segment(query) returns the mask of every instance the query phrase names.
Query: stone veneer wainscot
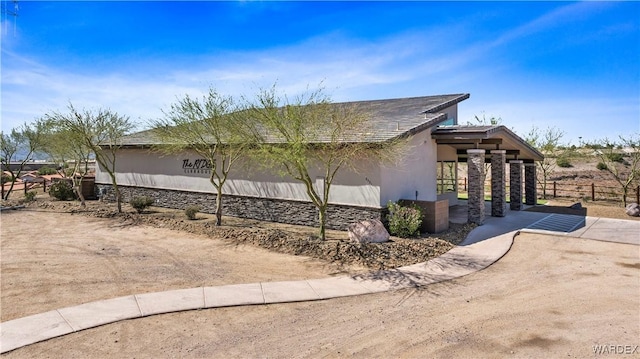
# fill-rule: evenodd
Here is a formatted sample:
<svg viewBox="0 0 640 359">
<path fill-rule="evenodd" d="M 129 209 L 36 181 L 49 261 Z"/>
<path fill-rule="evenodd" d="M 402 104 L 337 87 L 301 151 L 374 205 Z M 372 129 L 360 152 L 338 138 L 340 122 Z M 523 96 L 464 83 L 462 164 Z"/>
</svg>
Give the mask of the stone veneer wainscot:
<svg viewBox="0 0 640 359">
<path fill-rule="evenodd" d="M 274 222 L 298 225 L 313 226 L 318 226 L 318 212 L 315 206 L 310 202 L 231 195 L 223 195 L 223 215 Z M 196 205 L 201 206 L 201 211 L 205 213 L 215 213 L 215 202 L 216 194 L 140 187 L 119 186 L 124 204 L 132 198 L 139 196 L 147 196 L 156 200 L 155 206 L 177 209 L 184 209 L 189 206 Z M 333 204 L 329 204 L 327 211 L 327 229 L 346 230 L 350 224 L 367 219 L 377 219 L 386 224 L 387 208 L 376 208 Z M 96 184 L 97 193 L 105 192 L 106 200 L 115 201 L 112 185 Z"/>
</svg>

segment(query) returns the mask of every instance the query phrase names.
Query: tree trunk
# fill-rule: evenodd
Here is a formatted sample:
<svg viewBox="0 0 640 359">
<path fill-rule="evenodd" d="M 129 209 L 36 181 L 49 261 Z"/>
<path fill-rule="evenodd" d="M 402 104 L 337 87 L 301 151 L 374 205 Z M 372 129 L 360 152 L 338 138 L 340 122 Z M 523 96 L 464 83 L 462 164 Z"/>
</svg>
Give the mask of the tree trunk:
<svg viewBox="0 0 640 359">
<path fill-rule="evenodd" d="M 218 189 L 216 197 L 216 226 L 221 226 L 222 218 L 222 188 L 221 185 Z"/>
<path fill-rule="evenodd" d="M 79 182 L 75 180 L 73 181 L 74 183 L 74 189 L 77 195 L 81 202 L 81 207 L 86 207 L 85 199 L 83 194 L 82 191 L 82 180 L 81 178 Z"/>
<path fill-rule="evenodd" d="M 121 196 L 120 190 L 119 189 L 117 185 L 114 185 L 115 199 L 116 199 L 117 209 L 118 213 L 122 213 Z"/>
<path fill-rule="evenodd" d="M 319 233 L 320 239 L 324 241 L 326 238 L 326 204 L 324 205 L 319 207 Z"/>
<path fill-rule="evenodd" d="M 11 183 L 10 187 L 9 187 L 8 191 L 5 192 L 5 196 L 3 198 L 4 200 L 8 200 L 10 195 L 13 190 L 16 180 L 15 182 L 15 178 Z"/>
</svg>

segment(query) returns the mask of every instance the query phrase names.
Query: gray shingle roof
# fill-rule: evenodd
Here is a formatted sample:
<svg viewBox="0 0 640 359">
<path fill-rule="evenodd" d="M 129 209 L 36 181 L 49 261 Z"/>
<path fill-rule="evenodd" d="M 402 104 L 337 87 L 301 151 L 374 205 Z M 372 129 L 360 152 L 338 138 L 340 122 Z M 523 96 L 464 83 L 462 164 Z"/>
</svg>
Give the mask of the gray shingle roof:
<svg viewBox="0 0 640 359">
<path fill-rule="evenodd" d="M 429 96 L 378 100 L 335 103 L 334 106 L 341 106 L 346 105 L 353 106 L 359 111 L 368 114 L 367 125 L 367 133 L 355 133 L 345 138 L 345 142 L 355 141 L 360 142 L 382 142 L 396 138 L 414 134 L 447 120 L 447 116 L 441 111 L 462 101 L 469 98 L 470 94 L 453 94 L 447 95 Z M 145 146 L 157 144 L 152 134 L 152 130 L 146 130 L 123 137 L 122 145 L 127 146 Z M 267 136 L 267 141 L 273 143 L 283 142 L 274 136 Z M 317 143 L 327 142 L 327 138 L 318 138 Z"/>
</svg>

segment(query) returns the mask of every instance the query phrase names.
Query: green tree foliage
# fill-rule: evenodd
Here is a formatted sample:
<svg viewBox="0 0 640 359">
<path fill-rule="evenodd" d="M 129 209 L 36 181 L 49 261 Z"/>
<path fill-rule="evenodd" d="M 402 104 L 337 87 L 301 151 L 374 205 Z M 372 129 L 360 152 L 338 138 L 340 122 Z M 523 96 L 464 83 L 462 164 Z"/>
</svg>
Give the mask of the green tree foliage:
<svg viewBox="0 0 640 359">
<path fill-rule="evenodd" d="M 350 105 L 344 104 L 333 104 L 321 89 L 310 91 L 291 99 L 284 95 L 279 96 L 274 85 L 271 89 L 260 91 L 255 104 L 251 107 L 251 114 L 258 122 L 262 130 L 259 141 L 259 150 L 255 152 L 261 162 L 271 168 L 276 168 L 280 176 L 292 178 L 303 183 L 308 197 L 318 210 L 319 230 L 320 238 L 325 239 L 328 206 L 331 187 L 338 172 L 345 167 L 357 170 L 355 160 L 371 159 L 376 161 L 392 159 L 397 157 L 400 140 L 379 144 L 373 144 L 367 140 L 367 133 L 371 133 L 367 120 L 367 114 Z M 318 177 L 322 183 L 317 183 Z"/>
<path fill-rule="evenodd" d="M 151 123 L 153 128 L 152 133 L 158 141 L 155 149 L 164 153 L 174 154 L 186 151 L 193 151 L 207 161 L 207 166 L 210 171 L 209 179 L 216 191 L 216 225 L 221 225 L 222 219 L 222 209 L 223 189 L 229 174 L 257 138 L 251 120 L 247 115 L 247 111 L 242 111 L 232 98 L 221 95 L 212 88 L 208 93 L 200 99 L 194 99 L 187 95 L 164 112 L 164 118 Z"/>
<path fill-rule="evenodd" d="M 82 207 L 86 207 L 85 199 L 81 188 L 83 180 L 87 175 L 89 171 L 88 165 L 94 154 L 93 148 L 89 147 L 86 141 L 83 140 L 82 134 L 74 131 L 69 124 L 60 117 L 56 117 L 49 115 L 40 120 L 45 130 L 44 140 L 46 152 L 52 160 L 65 166 L 69 163 L 73 163 L 73 165 L 61 171 L 64 176 L 71 178 L 73 188 Z"/>
<path fill-rule="evenodd" d="M 17 128 L 13 129 L 8 133 L 0 132 L 0 160 L 3 170 L 9 171 L 11 185 L 5 192 L 3 185 L 3 199 L 7 200 L 13 190 L 16 180 L 21 174 L 27 162 L 32 161 L 35 154 L 43 149 L 43 133 L 41 125 L 38 123 L 33 124 L 24 124 Z M 18 164 L 17 169 L 9 164 L 13 162 Z"/>
<path fill-rule="evenodd" d="M 597 165 L 597 169 L 608 172 L 619 185 L 623 194 L 623 203 L 626 207 L 629 190 L 640 183 L 640 134 L 633 134 L 626 136 L 619 136 L 619 141 L 611 141 L 606 138 L 595 142 L 586 144 L 586 147 L 593 149 L 595 154 L 600 161 Z"/>
<path fill-rule="evenodd" d="M 57 131 L 55 131 L 58 136 L 69 136 L 68 141 L 73 145 L 75 157 L 89 153 L 93 154 L 101 169 L 107 172 L 111 180 L 114 189 L 118 212 L 122 212 L 122 197 L 116 180 L 116 167 L 117 153 L 121 146 L 121 138 L 135 127 L 129 118 L 107 109 L 89 110 L 78 110 L 70 102 L 67 114 L 55 111 L 45 115 L 43 120 L 53 124 Z M 76 160 L 76 164 L 82 163 Z"/>
</svg>

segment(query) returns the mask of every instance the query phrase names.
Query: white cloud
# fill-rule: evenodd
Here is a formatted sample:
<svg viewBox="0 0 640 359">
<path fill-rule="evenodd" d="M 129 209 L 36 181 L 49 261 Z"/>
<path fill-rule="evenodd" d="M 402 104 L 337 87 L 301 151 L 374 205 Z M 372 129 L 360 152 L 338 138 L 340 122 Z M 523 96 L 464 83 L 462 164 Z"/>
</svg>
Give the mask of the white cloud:
<svg viewBox="0 0 640 359">
<path fill-rule="evenodd" d="M 593 14 L 603 5 L 578 3 L 564 6 L 514 29 L 498 39 L 466 45 L 452 40 L 465 32 L 463 23 L 434 30 L 397 34 L 375 42 L 349 39 L 338 33 L 325 34 L 297 44 L 256 51 L 222 53 L 191 58 L 169 58 L 151 63 L 139 58 L 138 63 L 113 64 L 113 69 L 107 72 L 91 74 L 91 64 L 77 72 L 53 67 L 44 59 L 28 58 L 3 50 L 2 87 L 2 129 L 6 130 L 38 117 L 51 110 L 64 110 L 69 100 L 79 107 L 108 107 L 135 120 L 153 119 L 162 115 L 161 110 L 185 94 L 200 95 L 211 86 L 228 95 L 252 94 L 260 87 L 269 87 L 277 81 L 279 89 L 291 95 L 322 83 L 337 101 L 429 95 L 447 92 L 471 92 L 472 98 L 459 106 L 462 123 L 483 111 L 490 115 L 502 116 L 507 126 L 515 127 L 518 133 L 526 133 L 534 123 L 543 128 L 554 125 L 568 132 L 568 138 L 596 136 L 602 120 L 611 125 L 605 131 L 638 131 L 638 123 L 631 123 L 640 112 L 637 98 L 624 99 L 612 93 L 611 98 L 565 98 L 565 94 L 552 94 L 552 84 L 544 84 L 550 89 L 543 99 L 535 99 L 528 93 L 514 93 L 512 81 L 520 74 L 509 73 L 511 64 L 498 62 L 489 57 L 496 46 L 506 46 L 513 40 L 557 25 L 560 19 Z M 511 103 L 495 97 L 509 95 Z"/>
</svg>

